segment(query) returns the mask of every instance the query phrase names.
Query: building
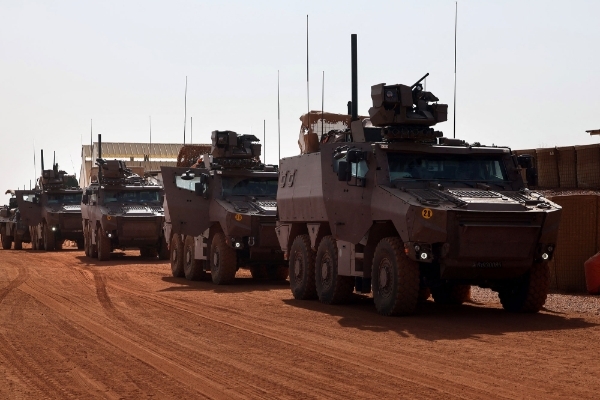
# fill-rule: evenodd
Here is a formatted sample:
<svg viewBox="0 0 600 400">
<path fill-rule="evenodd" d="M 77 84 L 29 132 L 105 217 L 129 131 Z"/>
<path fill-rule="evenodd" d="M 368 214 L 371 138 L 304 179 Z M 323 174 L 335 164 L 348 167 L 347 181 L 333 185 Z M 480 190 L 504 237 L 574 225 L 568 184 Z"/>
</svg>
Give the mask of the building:
<svg viewBox="0 0 600 400">
<path fill-rule="evenodd" d="M 128 167 L 143 167 L 146 172 L 153 171 L 160 171 L 160 166 L 176 166 L 179 152 L 183 144 L 147 143 L 126 143 L 102 142 L 102 157 L 111 160 L 115 159 L 125 161 Z M 95 161 L 98 157 L 98 150 L 97 141 L 90 145 L 83 145 L 81 155 L 82 159 L 79 180 L 80 187 L 84 188 L 89 186 L 92 167 L 95 167 Z"/>
</svg>

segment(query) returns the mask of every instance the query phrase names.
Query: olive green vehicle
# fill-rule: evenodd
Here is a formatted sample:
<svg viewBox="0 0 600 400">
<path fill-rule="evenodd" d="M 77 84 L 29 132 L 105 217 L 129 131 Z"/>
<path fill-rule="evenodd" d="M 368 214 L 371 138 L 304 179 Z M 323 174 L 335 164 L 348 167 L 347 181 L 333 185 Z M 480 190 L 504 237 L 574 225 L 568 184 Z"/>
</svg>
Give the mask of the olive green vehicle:
<svg viewBox="0 0 600 400">
<path fill-rule="evenodd" d="M 166 237 L 171 237 L 170 247 L 172 272 L 175 277 L 185 277 L 190 280 L 208 279 L 209 273 L 214 284 L 230 284 L 239 268 L 249 268 L 254 278 L 286 279 L 288 270 L 275 234 L 276 214 L 277 210 L 275 198 L 278 182 L 277 166 L 265 165 L 260 162 L 261 147 L 254 135 L 239 135 L 231 131 L 213 131 L 211 153 L 203 155 L 196 165 L 183 167 L 161 167 L 165 191 L 165 213 L 168 217 L 165 225 Z"/>
<path fill-rule="evenodd" d="M 65 240 L 70 240 L 76 242 L 79 249 L 83 248 L 83 235 L 80 222 L 81 218 L 80 204 L 82 191 L 73 175 L 68 175 L 65 171 L 59 170 L 58 164 L 54 163 L 52 169 L 44 170 L 43 155 L 43 149 L 41 153 L 42 165 L 42 173 L 34 190 L 19 190 L 15 191 L 17 202 L 22 220 L 28 225 L 32 249 L 50 251 L 61 250 Z"/>
<path fill-rule="evenodd" d="M 99 135 L 98 143 L 99 149 L 99 157 L 96 163 L 98 167 L 98 175 L 86 189 L 82 197 L 81 208 L 85 255 L 102 261 L 109 260 L 113 249 L 140 249 L 141 257 L 167 259 L 169 254 L 162 228 L 164 221 L 162 202 L 162 186 L 157 185 L 134 173 L 121 161 L 101 159 L 101 136 Z"/>
<path fill-rule="evenodd" d="M 372 291 L 376 310 L 383 315 L 413 314 L 419 301 L 432 295 L 435 303 L 460 304 L 470 299 L 471 284 L 497 291 L 504 309 L 516 312 L 538 312 L 544 304 L 549 286 L 548 262 L 554 254 L 561 211 L 559 206 L 526 188 L 520 175 L 521 167 L 529 167 L 527 158 L 518 158 L 506 147 L 489 147 L 446 138 L 431 126 L 446 120 L 447 107 L 430 92 L 424 91 L 420 80 L 411 86 L 379 84 L 371 87 L 373 106 L 369 111 L 370 118 L 359 118 L 357 112 L 355 39 L 353 35 L 353 73 L 352 120 L 349 129 L 322 135 L 318 151 L 282 159 L 280 165 L 280 185 L 277 195 L 279 222 L 276 230 L 281 247 L 289 261 L 291 290 L 296 299 L 318 298 L 323 303 L 343 303 L 355 291 L 365 293 Z"/>
<path fill-rule="evenodd" d="M 14 250 L 22 250 L 22 242 L 29 243 L 30 241 L 29 227 L 21 218 L 16 199 L 14 196 L 15 192 L 9 189 L 5 194 L 12 194 L 12 196 L 9 200 L 9 204 L 5 205 L 0 208 L 0 236 L 3 249 L 11 249 L 14 241 Z"/>
</svg>

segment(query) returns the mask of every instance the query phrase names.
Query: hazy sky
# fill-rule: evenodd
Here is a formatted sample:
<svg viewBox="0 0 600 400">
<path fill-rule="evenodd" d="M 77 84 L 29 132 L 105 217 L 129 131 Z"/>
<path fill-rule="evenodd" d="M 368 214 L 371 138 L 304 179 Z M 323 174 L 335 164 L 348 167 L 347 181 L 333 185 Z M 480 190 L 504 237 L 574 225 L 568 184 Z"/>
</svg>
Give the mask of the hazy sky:
<svg viewBox="0 0 600 400">
<path fill-rule="evenodd" d="M 262 134 L 264 118 L 267 126 L 266 158 L 271 163 L 277 162 L 277 73 L 280 69 L 282 157 L 298 154 L 299 116 L 306 111 L 306 14 L 310 19 L 310 109 L 321 109 L 321 75 L 325 70 L 325 110 L 344 113 L 350 96 L 350 33 L 358 33 L 359 113 L 366 115 L 371 104 L 370 86 L 381 82 L 411 84 L 428 71 L 427 88 L 449 106 L 449 121 L 437 126 L 451 137 L 453 128 L 454 36 L 454 1 L 162 1 L 0 1 L 0 190 L 24 186 L 40 174 L 33 167 L 33 150 L 45 149 L 48 166 L 54 150 L 61 169 L 79 173 L 81 144 L 90 140 L 90 118 L 94 121 L 94 136 L 101 132 L 104 141 L 147 141 L 151 115 L 153 142 L 183 142 L 185 76 L 188 76 L 187 115 L 193 117 L 193 141 L 207 142 L 213 129 Z M 600 128 L 600 23 L 600 1 L 470 1 L 460 0 L 458 6 L 457 138 L 519 148 L 596 143 L 600 138 L 590 137 L 584 130 Z"/>
</svg>

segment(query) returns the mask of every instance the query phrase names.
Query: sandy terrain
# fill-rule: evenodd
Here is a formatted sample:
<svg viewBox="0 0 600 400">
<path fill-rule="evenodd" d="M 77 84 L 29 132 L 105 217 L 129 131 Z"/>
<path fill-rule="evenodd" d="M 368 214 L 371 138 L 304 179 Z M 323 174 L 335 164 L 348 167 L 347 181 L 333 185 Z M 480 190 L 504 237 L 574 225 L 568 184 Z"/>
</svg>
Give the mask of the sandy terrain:
<svg viewBox="0 0 600 400">
<path fill-rule="evenodd" d="M 192 282 L 172 278 L 166 262 L 146 262 L 131 252 L 105 264 L 90 260 L 76 249 L 55 253 L 0 250 L 0 398 L 159 398 L 343 398 L 598 398 L 600 321 L 597 298 L 589 298 L 591 306 L 569 308 L 569 298 L 552 297 L 547 310 L 537 315 L 515 315 L 502 311 L 494 295 L 482 290 L 473 291 L 474 303 L 456 307 L 441 307 L 430 300 L 422 304 L 414 317 L 390 318 L 377 315 L 370 297 L 356 296 L 348 306 L 327 306 L 319 303 L 293 300 L 287 283 L 255 282 L 241 271 L 234 286 L 218 287 L 208 282 Z"/>
</svg>

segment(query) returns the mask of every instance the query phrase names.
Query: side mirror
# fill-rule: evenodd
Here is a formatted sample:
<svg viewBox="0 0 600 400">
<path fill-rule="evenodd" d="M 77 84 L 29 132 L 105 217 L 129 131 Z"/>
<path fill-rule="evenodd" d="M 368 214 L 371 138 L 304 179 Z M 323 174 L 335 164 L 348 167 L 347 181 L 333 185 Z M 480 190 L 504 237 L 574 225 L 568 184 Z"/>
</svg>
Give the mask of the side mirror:
<svg viewBox="0 0 600 400">
<path fill-rule="evenodd" d="M 338 180 L 341 181 L 349 181 L 350 179 L 350 165 L 348 161 L 340 160 L 338 164 Z"/>
<path fill-rule="evenodd" d="M 190 171 L 192 170 L 187 170 L 181 175 L 181 179 L 186 180 L 192 180 L 195 178 L 195 174 Z"/>
<path fill-rule="evenodd" d="M 32 203 L 34 204 L 38 204 L 39 203 L 39 199 L 37 197 L 33 197 L 32 199 Z"/>
<path fill-rule="evenodd" d="M 357 163 L 361 161 L 366 159 L 366 152 L 364 152 L 358 149 L 349 149 L 347 153 L 346 158 L 349 163 Z"/>
<path fill-rule="evenodd" d="M 527 183 L 529 187 L 538 185 L 538 173 L 537 168 L 528 168 L 526 171 L 526 175 Z"/>
<path fill-rule="evenodd" d="M 533 168 L 533 158 L 532 156 L 527 154 L 523 154 L 518 156 L 517 159 L 519 166 L 525 169 L 529 169 Z"/>
<path fill-rule="evenodd" d="M 87 204 L 89 200 L 89 198 L 86 190 L 86 195 L 85 193 L 82 197 L 82 203 Z"/>
</svg>

